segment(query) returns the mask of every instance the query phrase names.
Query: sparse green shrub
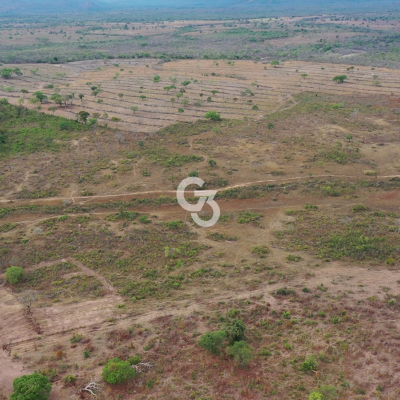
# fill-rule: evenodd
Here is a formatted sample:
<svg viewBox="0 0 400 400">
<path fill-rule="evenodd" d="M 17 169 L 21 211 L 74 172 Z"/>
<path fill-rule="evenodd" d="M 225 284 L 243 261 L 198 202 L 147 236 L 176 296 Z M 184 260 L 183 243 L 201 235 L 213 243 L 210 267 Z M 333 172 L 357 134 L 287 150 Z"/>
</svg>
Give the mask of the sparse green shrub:
<svg viewBox="0 0 400 400">
<path fill-rule="evenodd" d="M 78 343 L 82 341 L 83 337 L 81 334 L 76 334 L 76 333 L 70 338 L 70 342 L 73 343 Z"/>
<path fill-rule="evenodd" d="M 152 222 L 150 219 L 149 220 L 147 215 L 143 215 L 139 217 L 139 222 L 140 222 L 144 224 L 148 224 Z"/>
<path fill-rule="evenodd" d="M 292 295 L 294 294 L 294 290 L 286 288 L 286 287 L 278 289 L 277 288 L 276 294 L 279 295 L 283 296 Z"/>
<path fill-rule="evenodd" d="M 289 262 L 298 262 L 302 260 L 302 257 L 294 255 L 289 255 L 286 257 L 286 261 Z"/>
<path fill-rule="evenodd" d="M 241 224 L 254 222 L 259 220 L 262 216 L 261 214 L 249 212 L 241 212 L 243 213 L 239 213 L 237 217 L 237 222 Z"/>
<path fill-rule="evenodd" d="M 352 208 L 351 211 L 355 213 L 356 212 L 368 211 L 370 209 L 367 206 L 363 205 L 359 204 L 361 205 L 357 205 Z"/>
<path fill-rule="evenodd" d="M 270 250 L 268 246 L 264 245 L 261 245 L 257 246 L 253 246 L 252 251 L 252 253 L 257 255 L 261 257 L 265 256 L 265 255 L 270 253 Z"/>
<path fill-rule="evenodd" d="M 73 375 L 69 375 L 71 374 L 64 376 L 64 382 L 66 385 L 70 384 L 74 384 L 76 381 L 76 377 Z"/>
<path fill-rule="evenodd" d="M 321 385 L 318 389 L 314 389 L 311 393 L 309 398 L 312 399 L 311 395 L 313 395 L 314 393 L 314 399 L 319 400 L 335 400 L 339 399 L 339 395 L 335 387 L 331 385 Z M 319 397 L 315 397 L 315 393 L 316 394 L 320 396 Z"/>
</svg>

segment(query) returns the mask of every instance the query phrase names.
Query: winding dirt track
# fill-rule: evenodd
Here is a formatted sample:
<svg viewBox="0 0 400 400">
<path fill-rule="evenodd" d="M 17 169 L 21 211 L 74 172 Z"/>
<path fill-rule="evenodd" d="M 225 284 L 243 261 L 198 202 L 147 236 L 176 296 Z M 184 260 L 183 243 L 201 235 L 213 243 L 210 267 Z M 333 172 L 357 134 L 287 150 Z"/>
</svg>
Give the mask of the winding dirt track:
<svg viewBox="0 0 400 400">
<path fill-rule="evenodd" d="M 158 195 L 176 195 L 176 190 L 160 190 L 157 191 L 128 192 L 123 194 L 105 194 L 90 196 L 91 197 L 85 196 L 71 197 L 68 198 L 64 197 L 52 197 L 30 200 L 13 200 L 4 198 L 0 199 L 0 203 L 8 203 L 12 202 L 13 206 L 17 207 L 20 205 L 33 204 L 38 205 L 54 203 L 62 201 L 71 201 L 75 204 L 79 205 L 87 203 L 95 199 L 100 203 L 112 199 L 113 201 L 126 200 L 126 197 L 132 196 L 137 197 L 152 198 Z M 272 179 L 253 181 L 215 189 L 218 192 L 260 184 L 275 183 L 282 183 L 294 181 L 298 181 L 307 179 L 328 178 L 365 179 L 374 180 L 396 178 L 400 178 L 400 175 L 386 175 L 376 176 L 372 178 L 364 175 L 345 175 L 323 174 L 321 175 L 315 175 L 311 178 L 307 176 L 301 176 L 276 179 Z M 194 195 L 194 191 L 189 190 L 185 192 L 190 195 Z"/>
</svg>

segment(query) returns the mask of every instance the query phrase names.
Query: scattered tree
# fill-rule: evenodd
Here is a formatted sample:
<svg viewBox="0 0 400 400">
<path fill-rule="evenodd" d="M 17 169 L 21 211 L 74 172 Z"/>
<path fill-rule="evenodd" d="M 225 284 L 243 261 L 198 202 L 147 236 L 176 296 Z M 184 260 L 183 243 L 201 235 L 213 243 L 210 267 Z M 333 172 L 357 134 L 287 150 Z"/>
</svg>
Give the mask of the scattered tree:
<svg viewBox="0 0 400 400">
<path fill-rule="evenodd" d="M 5 69 L 1 69 L 0 72 L 1 77 L 8 79 L 12 77 L 12 75 L 16 75 L 19 76 L 23 75 L 19 68 L 3 68 Z"/>
<path fill-rule="evenodd" d="M 37 91 L 32 94 L 39 100 L 41 104 L 46 100 L 47 100 L 47 96 L 42 92 L 41 91 Z"/>
<path fill-rule="evenodd" d="M 139 107 L 137 106 L 132 106 L 131 109 L 134 113 L 135 115 L 136 111 L 138 111 Z"/>
<path fill-rule="evenodd" d="M 85 111 L 81 111 L 76 114 L 78 122 L 86 123 L 88 118 L 90 115 L 90 113 Z"/>
<path fill-rule="evenodd" d="M 337 75 L 339 76 L 335 76 L 333 79 L 333 81 L 337 81 L 335 82 L 342 84 L 340 83 L 344 83 L 344 82 L 347 78 L 347 76 L 345 75 Z"/>
<path fill-rule="evenodd" d="M 219 354 L 224 340 L 225 340 L 227 335 L 225 331 L 220 330 L 218 331 L 212 332 L 208 332 L 201 336 L 199 341 L 198 343 L 200 347 L 202 347 L 211 353 L 216 355 Z"/>
<path fill-rule="evenodd" d="M 10 397 L 10 400 L 48 400 L 52 386 L 52 385 L 47 377 L 38 373 L 34 373 L 30 375 L 25 375 L 18 378 L 14 379 L 13 384 L 13 392 Z"/>
<path fill-rule="evenodd" d="M 236 341 L 233 345 L 227 348 L 227 354 L 233 357 L 235 361 L 238 365 L 242 367 L 246 367 L 254 357 L 252 348 L 246 343 L 243 341 Z"/>
<path fill-rule="evenodd" d="M 232 344 L 237 341 L 241 341 L 245 339 L 245 333 L 246 327 L 244 323 L 239 319 L 235 318 L 225 322 L 224 327 L 225 332 L 226 331 L 227 335 L 227 339 L 228 339 L 230 344 Z"/>
<path fill-rule="evenodd" d="M 271 67 L 272 65 L 275 69 L 279 64 L 280 66 L 280 62 L 276 60 L 275 60 L 271 62 Z"/>
<path fill-rule="evenodd" d="M 18 298 L 20 302 L 24 305 L 28 314 L 31 314 L 31 308 L 33 303 L 38 299 L 38 295 L 37 291 L 32 289 L 28 289 L 20 293 L 20 295 Z"/>
</svg>

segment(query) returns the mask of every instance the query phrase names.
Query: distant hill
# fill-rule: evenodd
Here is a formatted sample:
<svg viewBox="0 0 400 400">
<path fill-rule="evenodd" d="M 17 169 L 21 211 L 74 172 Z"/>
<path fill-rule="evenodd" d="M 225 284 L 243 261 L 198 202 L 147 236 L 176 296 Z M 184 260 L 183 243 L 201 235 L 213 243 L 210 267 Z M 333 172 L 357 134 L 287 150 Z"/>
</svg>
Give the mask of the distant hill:
<svg viewBox="0 0 400 400">
<path fill-rule="evenodd" d="M 317 2 L 314 0 L 304 0 L 300 1 L 288 0 L 178 0 L 60 0 L 56 1 L 50 0 L 15 0 L 4 4 L 0 4 L 0 13 L 14 13 L 77 12 L 105 11 L 115 9 L 154 8 L 204 8 L 262 8 L 268 11 L 291 13 L 308 11 L 312 12 L 337 11 L 345 11 L 360 10 L 360 6 L 365 12 L 378 9 L 382 11 L 389 9 L 399 9 L 399 3 L 393 0 L 321 0 Z"/>
<path fill-rule="evenodd" d="M 98 1 L 76 0 L 59 0 L 55 1 L 51 0 L 13 0 L 12 2 L 8 2 L 5 4 L 0 1 L 0 13 L 35 13 L 58 12 L 73 12 L 96 11 L 101 11 L 103 8 L 103 4 Z M 109 9 L 109 6 L 105 7 Z"/>
</svg>

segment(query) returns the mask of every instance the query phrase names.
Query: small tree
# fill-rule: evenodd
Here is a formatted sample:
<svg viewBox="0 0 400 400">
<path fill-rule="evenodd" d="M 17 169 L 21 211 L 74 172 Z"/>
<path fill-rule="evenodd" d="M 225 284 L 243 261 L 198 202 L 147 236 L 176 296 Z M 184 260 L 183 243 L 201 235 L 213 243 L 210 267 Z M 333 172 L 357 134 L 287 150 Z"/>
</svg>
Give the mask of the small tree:
<svg viewBox="0 0 400 400">
<path fill-rule="evenodd" d="M 86 123 L 88 118 L 90 115 L 90 113 L 85 111 L 81 111 L 77 113 L 77 117 L 78 121 L 84 123 L 84 124 Z"/>
<path fill-rule="evenodd" d="M 135 378 L 136 374 L 135 369 L 132 369 L 131 364 L 127 361 L 122 361 L 118 358 L 108 360 L 103 370 L 102 375 L 103 380 L 110 384 L 120 384 L 125 382 L 129 379 Z"/>
<path fill-rule="evenodd" d="M 216 355 L 220 353 L 220 351 L 222 344 L 226 337 L 227 336 L 225 331 L 219 330 L 221 331 L 209 332 L 208 332 L 201 336 L 199 341 L 198 343 L 200 347 L 202 347 L 211 353 Z"/>
<path fill-rule="evenodd" d="M 347 76 L 345 75 L 337 75 L 339 76 L 335 76 L 333 79 L 333 81 L 336 81 L 338 83 L 344 83 L 344 82 L 347 78 Z"/>
<path fill-rule="evenodd" d="M 230 344 L 232 344 L 237 341 L 241 341 L 246 338 L 245 337 L 245 333 L 246 327 L 244 323 L 239 319 L 235 318 L 225 322 L 224 326 L 225 332 L 226 330 L 228 341 L 229 339 Z"/>
<path fill-rule="evenodd" d="M 305 79 L 308 75 L 309 74 L 303 73 L 305 74 L 301 74 L 301 76 Z"/>
<path fill-rule="evenodd" d="M 36 290 L 30 289 L 20 292 L 20 297 L 19 295 L 18 299 L 24 306 L 25 307 L 28 314 L 31 314 L 31 308 L 33 303 L 38 299 L 38 295 Z"/>
<path fill-rule="evenodd" d="M 118 96 L 121 101 L 123 97 L 123 93 L 118 93 Z"/>
<path fill-rule="evenodd" d="M 83 94 L 79 94 L 78 97 L 79 97 L 81 101 L 83 101 L 84 95 Z"/>
<path fill-rule="evenodd" d="M 6 279 L 9 283 L 14 285 L 20 283 L 24 278 L 25 274 L 23 268 L 15 266 L 12 266 L 6 270 Z"/>
<path fill-rule="evenodd" d="M 217 121 L 221 120 L 221 117 L 219 113 L 215 111 L 210 111 L 205 114 L 205 118 L 207 118 L 213 121 Z"/>
<path fill-rule="evenodd" d="M 58 105 L 62 105 L 63 103 L 63 99 L 60 94 L 57 93 L 53 94 L 50 98 L 50 100 L 54 102 L 54 103 Z"/>
<path fill-rule="evenodd" d="M 182 85 L 186 87 L 190 84 L 192 83 L 189 81 L 185 81 L 181 83 L 183 84 Z"/>
<path fill-rule="evenodd" d="M 47 96 L 43 93 L 41 91 L 37 91 L 32 94 L 41 102 L 39 103 L 43 103 L 43 101 L 47 100 Z"/>
<path fill-rule="evenodd" d="M 8 79 L 12 77 L 13 73 L 14 74 L 18 76 L 19 76 L 23 75 L 19 68 L 5 68 L 0 70 L 0 75 L 4 78 Z"/>
<path fill-rule="evenodd" d="M 34 105 L 38 105 L 36 104 L 40 103 L 38 99 L 35 97 L 31 97 L 33 98 L 29 99 L 29 103 Z"/>
<path fill-rule="evenodd" d="M 280 66 L 280 62 L 276 60 L 275 60 L 271 62 L 271 67 L 272 65 L 275 69 L 279 64 Z"/>
<path fill-rule="evenodd" d="M 158 76 L 154 76 L 153 80 L 155 83 L 159 82 L 161 78 L 159 77 L 161 76 L 156 75 Z"/>
<path fill-rule="evenodd" d="M 243 341 L 237 341 L 230 347 L 227 350 L 228 355 L 232 356 L 237 364 L 242 367 L 246 367 L 254 357 L 252 348 L 246 343 Z"/>
<path fill-rule="evenodd" d="M 138 111 L 139 107 L 137 106 L 132 106 L 131 109 L 134 113 L 135 115 L 136 111 Z"/>
<path fill-rule="evenodd" d="M 315 371 L 318 369 L 318 362 L 315 356 L 311 355 L 308 355 L 305 360 L 301 365 L 301 369 L 306 372 Z"/>
<path fill-rule="evenodd" d="M 34 373 L 30 375 L 25 375 L 18 378 L 14 379 L 13 384 L 13 392 L 10 397 L 10 400 L 48 400 L 52 386 L 52 385 L 47 377 L 38 373 Z"/>
</svg>

